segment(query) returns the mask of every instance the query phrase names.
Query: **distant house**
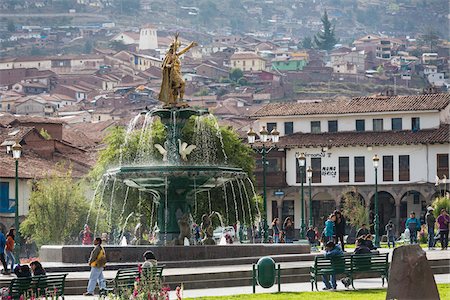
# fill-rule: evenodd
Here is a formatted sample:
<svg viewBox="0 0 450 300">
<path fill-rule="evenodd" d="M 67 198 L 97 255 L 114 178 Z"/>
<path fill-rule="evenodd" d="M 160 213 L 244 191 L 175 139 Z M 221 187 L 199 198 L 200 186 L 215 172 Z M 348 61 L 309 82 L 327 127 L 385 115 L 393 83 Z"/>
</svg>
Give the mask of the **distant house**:
<svg viewBox="0 0 450 300">
<path fill-rule="evenodd" d="M 132 67 L 137 70 L 144 71 L 151 67 L 155 66 L 161 68 L 162 66 L 162 60 L 158 58 L 151 56 L 142 54 L 134 53 L 133 52 L 133 56 Z"/>
<path fill-rule="evenodd" d="M 261 57 L 257 54 L 253 52 L 237 52 L 232 55 L 230 59 L 231 67 L 234 68 L 238 68 L 244 71 L 261 71 L 266 69 L 266 60 Z"/>
<path fill-rule="evenodd" d="M 343 48 L 335 50 L 331 53 L 330 58 L 331 65 L 334 73 L 355 74 L 358 72 L 364 72 L 365 68 L 365 62 L 366 56 L 364 51 L 353 51 L 347 48 Z"/>
<path fill-rule="evenodd" d="M 41 116 L 41 117 L 45 116 L 49 116 L 53 114 L 56 110 L 55 104 L 50 103 L 38 96 L 27 96 L 20 100 L 16 101 L 15 110 L 17 115 L 26 115 Z"/>
<path fill-rule="evenodd" d="M 435 86 L 440 87 L 444 86 L 446 82 L 445 78 L 444 73 L 438 72 L 434 73 L 432 73 L 427 75 L 428 82 L 432 85 Z"/>
<path fill-rule="evenodd" d="M 220 67 L 205 63 L 202 64 L 194 68 L 196 72 L 196 74 L 207 77 L 211 78 L 216 79 L 224 78 L 229 76 L 229 71 Z"/>
<path fill-rule="evenodd" d="M 272 60 L 271 65 L 271 69 L 274 70 L 282 72 L 285 71 L 302 71 L 307 64 L 307 60 L 302 57 L 277 57 Z"/>
<path fill-rule="evenodd" d="M 118 34 L 111 39 L 111 41 L 116 41 L 121 42 L 125 45 L 139 44 L 140 36 L 140 34 L 136 32 L 133 32 L 127 31 Z"/>
</svg>

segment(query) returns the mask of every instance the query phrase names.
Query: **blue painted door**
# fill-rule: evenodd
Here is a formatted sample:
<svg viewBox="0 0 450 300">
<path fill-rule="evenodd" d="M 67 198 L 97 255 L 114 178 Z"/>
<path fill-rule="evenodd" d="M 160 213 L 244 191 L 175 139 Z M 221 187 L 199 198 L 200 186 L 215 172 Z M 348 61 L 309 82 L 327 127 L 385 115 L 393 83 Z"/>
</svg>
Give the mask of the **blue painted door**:
<svg viewBox="0 0 450 300">
<path fill-rule="evenodd" d="M 9 210 L 9 203 L 10 199 L 9 198 L 9 183 L 7 182 L 0 182 L 0 212 L 8 212 Z"/>
</svg>

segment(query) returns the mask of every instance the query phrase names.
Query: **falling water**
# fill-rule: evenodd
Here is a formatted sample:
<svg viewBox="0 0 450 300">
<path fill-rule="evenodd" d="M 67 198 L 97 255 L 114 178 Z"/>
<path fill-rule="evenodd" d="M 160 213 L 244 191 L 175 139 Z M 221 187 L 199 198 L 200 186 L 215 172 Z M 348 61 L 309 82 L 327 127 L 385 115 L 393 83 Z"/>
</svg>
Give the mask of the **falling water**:
<svg viewBox="0 0 450 300">
<path fill-rule="evenodd" d="M 194 177 L 194 204 L 194 213 L 196 218 L 197 216 L 197 208 L 198 204 L 197 201 L 197 190 L 196 181 L 196 177 Z"/>
<path fill-rule="evenodd" d="M 105 183 L 103 188 L 102 191 L 101 196 L 99 200 L 99 203 L 97 209 L 97 215 L 94 230 L 94 236 L 96 236 L 97 228 L 100 214 L 100 210 L 103 200 L 105 191 L 108 184 L 110 178 L 108 176 Z"/>
<path fill-rule="evenodd" d="M 120 234 L 119 242 L 121 242 L 123 238 L 125 231 L 125 229 L 127 225 L 129 219 L 134 213 L 135 212 L 131 212 L 127 217 L 128 218 L 126 218 L 121 230 L 121 236 Z"/>
<path fill-rule="evenodd" d="M 109 214 L 107 219 L 108 223 L 107 221 L 109 231 L 111 232 L 112 228 L 112 211 L 114 195 L 116 183 L 117 179 L 115 177 L 114 179 L 111 192 L 109 208 Z"/>
<path fill-rule="evenodd" d="M 122 224 L 123 220 L 123 216 L 125 211 L 125 208 L 127 203 L 129 191 L 130 187 L 128 186 L 127 186 L 125 195 L 122 207 L 121 214 L 120 212 L 119 224 Z M 120 240 L 119 241 L 120 243 Z"/>
<path fill-rule="evenodd" d="M 212 115 L 211 114 L 207 115 L 208 120 L 210 120 L 213 122 L 215 131 L 216 131 L 216 134 L 215 134 L 218 139 L 220 143 L 220 149 L 222 150 L 222 154 L 224 158 L 224 163 L 227 164 L 228 158 L 225 152 L 225 148 L 221 131 L 218 123 L 216 118 Z"/>
<path fill-rule="evenodd" d="M 153 155 L 153 147 L 152 136 L 150 132 L 151 129 L 154 121 L 154 117 L 152 116 L 150 112 L 148 112 L 145 116 L 139 139 L 138 151 L 135 158 L 135 162 L 145 162 L 146 160 L 147 159 Z"/>
<path fill-rule="evenodd" d="M 236 199 L 236 196 L 234 188 L 233 183 L 231 180 L 230 182 L 232 193 L 234 203 L 236 218 L 236 223 L 240 222 L 239 221 L 238 211 L 238 207 Z"/>
<path fill-rule="evenodd" d="M 122 165 L 123 159 L 123 150 L 128 144 L 130 136 L 132 131 L 134 131 L 138 121 L 140 118 L 141 114 L 139 114 L 133 118 L 129 123 L 125 134 L 125 138 L 124 142 L 121 146 L 120 148 L 119 165 Z"/>
<path fill-rule="evenodd" d="M 226 223 L 228 226 L 229 222 L 229 211 L 227 197 L 226 187 L 225 184 L 222 186 L 223 190 L 224 199 L 226 211 Z"/>
<path fill-rule="evenodd" d="M 240 182 L 236 180 L 239 192 L 241 203 L 241 207 L 243 219 L 243 224 L 245 224 L 246 220 L 245 206 L 244 203 L 243 195 L 241 187 L 239 183 Z"/>
<path fill-rule="evenodd" d="M 164 233 L 164 245 L 167 245 L 167 234 L 168 216 L 168 212 L 169 214 L 168 207 L 168 179 L 166 175 L 165 177 L 165 203 L 164 212 L 165 216 Z"/>
<path fill-rule="evenodd" d="M 252 213 L 250 199 L 244 182 L 242 179 L 238 179 L 241 184 L 245 194 L 249 211 L 249 216 L 251 227 L 252 237 L 252 241 L 254 244 L 255 240 L 255 230 L 254 226 Z"/>
<path fill-rule="evenodd" d="M 255 200 L 256 201 L 257 197 L 256 191 L 254 185 L 252 181 L 249 177 L 247 177 L 247 181 L 248 181 L 252 189 L 253 195 L 253 196 Z M 260 222 L 261 219 L 261 212 L 260 212 L 258 203 L 257 202 L 256 203 L 255 207 L 256 205 L 257 215 Z"/>
<path fill-rule="evenodd" d="M 207 192 L 208 197 L 209 209 L 209 213 L 213 212 L 212 211 L 211 196 L 209 189 Z"/>
<path fill-rule="evenodd" d="M 151 209 L 150 220 L 150 230 L 154 229 L 153 228 L 153 217 L 155 206 L 156 205 L 154 200 L 153 202 L 153 200 L 155 199 L 152 199 Z"/>
<path fill-rule="evenodd" d="M 142 230 L 143 226 L 142 221 L 142 192 L 140 189 L 138 192 L 138 208 L 139 226 L 139 232 L 135 234 L 137 234 L 139 238 L 137 240 L 140 245 L 141 241 L 140 239 L 142 235 Z"/>
<path fill-rule="evenodd" d="M 89 224 L 88 223 L 90 216 L 95 200 L 95 198 L 97 194 L 98 190 L 103 182 L 103 178 L 104 180 L 103 176 L 101 180 L 100 179 L 94 191 L 94 193 L 91 200 L 90 206 L 86 220 L 85 224 Z"/>
</svg>

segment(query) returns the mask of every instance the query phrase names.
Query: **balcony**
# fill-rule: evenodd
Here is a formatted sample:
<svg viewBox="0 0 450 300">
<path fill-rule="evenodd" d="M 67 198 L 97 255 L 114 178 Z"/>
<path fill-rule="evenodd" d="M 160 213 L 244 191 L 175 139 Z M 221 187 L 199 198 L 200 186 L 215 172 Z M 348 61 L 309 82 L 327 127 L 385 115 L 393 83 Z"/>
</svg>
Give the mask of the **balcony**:
<svg viewBox="0 0 450 300">
<path fill-rule="evenodd" d="M 281 171 L 272 172 L 267 170 L 266 175 L 266 187 L 269 188 L 282 188 L 287 186 L 286 181 L 286 173 Z M 262 171 L 256 171 L 255 174 L 256 182 L 256 186 L 258 187 L 262 187 L 263 185 L 263 175 Z"/>
</svg>

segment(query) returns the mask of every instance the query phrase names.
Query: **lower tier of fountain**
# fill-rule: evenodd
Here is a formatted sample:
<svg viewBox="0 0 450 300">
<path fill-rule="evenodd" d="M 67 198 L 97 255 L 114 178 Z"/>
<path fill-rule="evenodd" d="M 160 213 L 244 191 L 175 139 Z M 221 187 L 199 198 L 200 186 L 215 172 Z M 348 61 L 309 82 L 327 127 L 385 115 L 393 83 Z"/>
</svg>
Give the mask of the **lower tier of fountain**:
<svg viewBox="0 0 450 300">
<path fill-rule="evenodd" d="M 143 253 L 148 250 L 152 250 L 159 261 L 168 262 L 178 261 L 227 259 L 249 257 L 258 257 L 274 255 L 295 254 L 305 254 L 310 253 L 310 246 L 303 244 L 234 244 L 230 245 L 222 245 L 208 246 L 204 245 L 188 246 L 120 246 L 106 245 L 105 250 L 107 257 L 108 263 L 143 262 Z M 86 263 L 93 248 L 92 246 L 63 245 L 59 246 L 45 245 L 40 248 L 39 254 L 40 260 L 44 262 L 77 263 Z"/>
<path fill-rule="evenodd" d="M 247 174 L 241 168 L 236 168 L 217 166 L 181 165 L 139 165 L 137 166 L 122 166 L 118 168 L 108 170 L 107 175 L 124 182 L 128 186 L 153 195 L 153 201 L 158 203 L 158 224 L 160 231 L 160 240 L 166 242 L 176 239 L 180 233 L 179 220 L 186 215 L 194 214 L 196 197 L 199 193 L 223 186 L 227 182 L 246 178 Z M 225 201 L 222 199 L 214 199 L 214 201 Z"/>
</svg>

